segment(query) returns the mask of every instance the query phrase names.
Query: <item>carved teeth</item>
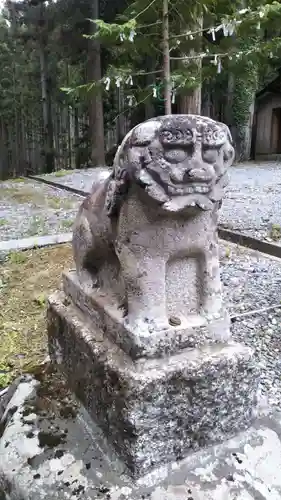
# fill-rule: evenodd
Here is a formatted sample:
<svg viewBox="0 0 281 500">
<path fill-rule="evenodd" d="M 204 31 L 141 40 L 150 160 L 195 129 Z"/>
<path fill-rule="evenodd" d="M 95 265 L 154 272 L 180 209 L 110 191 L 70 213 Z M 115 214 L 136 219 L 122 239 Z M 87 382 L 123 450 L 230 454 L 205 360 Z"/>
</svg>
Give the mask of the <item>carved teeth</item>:
<svg viewBox="0 0 281 500">
<path fill-rule="evenodd" d="M 184 190 L 185 193 L 193 193 L 194 191 L 194 187 L 192 186 L 188 186 L 190 187 L 185 187 Z"/>
<path fill-rule="evenodd" d="M 211 189 L 209 185 L 196 185 L 191 185 L 179 187 L 169 185 L 169 191 L 171 194 L 182 195 L 196 193 L 200 193 L 205 194 L 203 193 L 208 193 Z"/>
<path fill-rule="evenodd" d="M 195 186 L 195 192 L 201 193 L 205 193 L 209 192 L 210 188 L 209 186 L 201 186 L 197 185 L 199 186 Z"/>
</svg>

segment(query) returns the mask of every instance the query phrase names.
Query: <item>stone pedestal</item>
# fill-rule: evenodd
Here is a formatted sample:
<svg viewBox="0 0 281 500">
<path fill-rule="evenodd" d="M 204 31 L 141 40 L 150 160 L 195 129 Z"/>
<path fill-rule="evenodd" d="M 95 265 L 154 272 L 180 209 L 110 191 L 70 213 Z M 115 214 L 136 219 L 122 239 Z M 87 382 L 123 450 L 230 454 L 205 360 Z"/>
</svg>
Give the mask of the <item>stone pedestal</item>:
<svg viewBox="0 0 281 500">
<path fill-rule="evenodd" d="M 64 276 L 64 292 L 59 292 L 50 297 L 48 311 L 48 333 L 51 359 L 61 367 L 72 389 L 135 476 L 141 475 L 160 464 L 183 458 L 191 451 L 223 440 L 248 427 L 252 421 L 258 383 L 257 370 L 250 349 L 234 342 L 205 344 L 195 348 L 185 347 L 186 341 L 171 354 L 154 357 L 136 357 L 134 348 L 133 355 L 119 346 L 123 341 L 114 341 L 106 332 L 106 321 L 100 317 L 110 311 L 111 332 L 115 325 L 116 339 L 120 338 L 123 323 L 103 297 L 103 308 L 99 292 L 85 292 L 78 284 L 74 273 Z M 162 339 L 165 345 L 165 334 Z"/>
<path fill-rule="evenodd" d="M 213 316 L 208 317 L 196 313 L 174 317 L 174 325 L 170 324 L 168 329 L 150 332 L 142 329 L 131 329 L 124 318 L 122 309 L 118 307 L 118 303 L 111 291 L 95 290 L 81 287 L 75 270 L 63 274 L 63 287 L 66 294 L 93 322 L 95 327 L 103 330 L 109 338 L 134 360 L 143 357 L 150 358 L 173 354 L 185 348 L 193 348 L 212 343 L 225 342 L 231 338 L 230 331 L 230 319 L 226 310 L 221 308 L 219 312 Z"/>
<path fill-rule="evenodd" d="M 158 465 L 183 458 L 192 450 L 226 439 L 250 425 L 255 407 L 258 382 L 257 369 L 250 349 L 231 341 L 230 320 L 223 306 L 219 266 L 219 248 L 217 232 L 217 216 L 227 179 L 227 170 L 235 158 L 228 127 L 205 117 L 190 115 L 172 115 L 153 119 L 137 126 L 126 136 L 116 155 L 111 176 L 103 182 L 93 187 L 92 193 L 82 203 L 74 225 L 73 248 L 75 271 L 64 275 L 63 291 L 50 298 L 48 312 L 48 328 L 51 359 L 62 367 L 70 386 L 135 476 L 142 475 Z"/>
</svg>

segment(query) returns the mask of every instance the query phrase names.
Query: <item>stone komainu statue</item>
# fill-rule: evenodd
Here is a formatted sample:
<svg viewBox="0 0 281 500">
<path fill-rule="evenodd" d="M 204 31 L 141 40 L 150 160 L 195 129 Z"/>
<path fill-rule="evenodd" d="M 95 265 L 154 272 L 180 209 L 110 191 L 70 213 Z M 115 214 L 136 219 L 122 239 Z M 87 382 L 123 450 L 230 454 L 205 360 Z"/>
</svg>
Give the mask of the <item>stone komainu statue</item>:
<svg viewBox="0 0 281 500">
<path fill-rule="evenodd" d="M 172 115 L 151 119 L 137 126 L 126 136 L 116 154 L 112 174 L 103 182 L 93 187 L 92 193 L 85 199 L 80 209 L 74 226 L 73 249 L 78 276 L 82 286 L 105 291 L 115 305 L 124 308 L 124 322 L 130 330 L 150 333 L 169 328 L 169 319 L 177 317 L 181 323 L 185 318 L 198 315 L 213 316 L 221 312 L 221 286 L 219 272 L 217 228 L 217 212 L 223 196 L 223 189 L 227 182 L 226 172 L 235 157 L 229 130 L 225 125 L 205 117 L 193 115 Z"/>
</svg>

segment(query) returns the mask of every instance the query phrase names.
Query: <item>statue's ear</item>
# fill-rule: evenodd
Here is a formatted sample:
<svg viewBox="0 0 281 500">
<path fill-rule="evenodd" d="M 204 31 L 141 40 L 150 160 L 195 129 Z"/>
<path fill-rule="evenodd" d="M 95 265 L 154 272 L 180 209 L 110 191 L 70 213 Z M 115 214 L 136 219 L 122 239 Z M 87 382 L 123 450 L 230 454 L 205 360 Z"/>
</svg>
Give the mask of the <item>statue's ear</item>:
<svg viewBox="0 0 281 500">
<path fill-rule="evenodd" d="M 224 165 L 225 169 L 226 169 L 232 165 L 235 157 L 235 150 L 234 150 L 232 137 L 229 128 L 225 125 L 227 136 L 227 140 L 224 146 L 223 151 L 223 157 Z"/>
<path fill-rule="evenodd" d="M 125 167 L 123 159 L 121 159 L 119 154 L 119 164 L 117 165 L 115 163 L 113 172 L 109 181 L 106 198 L 106 205 L 108 216 L 111 217 L 118 216 L 120 208 L 128 192 L 129 188 L 129 178 L 127 170 Z"/>
</svg>

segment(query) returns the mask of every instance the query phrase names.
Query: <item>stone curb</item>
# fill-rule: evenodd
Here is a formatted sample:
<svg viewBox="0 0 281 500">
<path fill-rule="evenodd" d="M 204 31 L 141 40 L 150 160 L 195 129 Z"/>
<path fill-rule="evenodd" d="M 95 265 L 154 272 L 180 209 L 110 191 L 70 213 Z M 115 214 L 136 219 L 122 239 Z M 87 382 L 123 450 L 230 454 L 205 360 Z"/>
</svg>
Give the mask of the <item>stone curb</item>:
<svg viewBox="0 0 281 500">
<path fill-rule="evenodd" d="M 229 230 L 218 227 L 218 234 L 221 239 L 226 240 L 231 242 L 260 252 L 274 257 L 281 258 L 281 246 L 277 245 L 261 240 L 255 238 L 244 234 Z"/>
<path fill-rule="evenodd" d="M 64 190 L 83 197 L 87 196 L 89 193 L 85 191 L 74 188 L 70 186 L 58 183 L 54 181 L 51 181 L 46 179 L 31 175 L 29 175 L 25 178 L 29 179 L 46 184 L 53 187 Z"/>
<path fill-rule="evenodd" d="M 19 239 L 19 240 L 16 239 L 5 241 L 0 242 L 0 252 L 18 251 L 23 250 L 31 249 L 37 247 L 41 248 L 42 247 L 51 246 L 70 242 L 72 239 L 72 233 L 65 233 L 57 235 L 49 235 Z"/>
</svg>

